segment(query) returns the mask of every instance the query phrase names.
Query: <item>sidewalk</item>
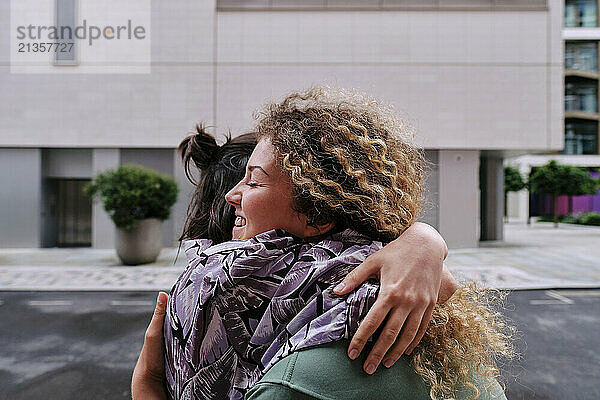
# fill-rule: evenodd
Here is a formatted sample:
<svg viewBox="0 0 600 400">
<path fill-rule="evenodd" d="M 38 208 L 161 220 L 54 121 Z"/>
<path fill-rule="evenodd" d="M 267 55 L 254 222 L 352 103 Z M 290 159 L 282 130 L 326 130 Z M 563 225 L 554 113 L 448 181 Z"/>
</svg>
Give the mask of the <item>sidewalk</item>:
<svg viewBox="0 0 600 400">
<path fill-rule="evenodd" d="M 533 223 L 529 225 L 522 223 L 507 223 L 504 229 L 505 240 L 501 242 L 483 242 L 480 248 L 450 250 L 447 260 L 447 265 L 456 276 L 478 281 L 485 286 L 507 289 L 571 288 L 600 287 L 600 227 L 585 226 L 569 224 L 560 224 L 559 228 L 554 228 L 552 223 Z"/>
<path fill-rule="evenodd" d="M 121 264 L 114 249 L 101 249 L 79 248 L 62 249 L 55 248 L 51 249 L 0 249 L 0 291 L 14 290 L 67 291 L 146 291 L 169 290 L 185 267 L 186 259 L 183 249 L 177 256 L 177 248 L 168 248 L 162 250 L 156 262 L 139 266 L 126 266 Z"/>
<path fill-rule="evenodd" d="M 476 280 L 484 286 L 506 289 L 564 288 L 600 287 L 600 227 L 591 227 L 563 224 L 555 230 L 550 223 L 534 223 L 529 226 L 517 223 L 507 223 L 505 227 L 505 241 L 496 243 L 483 243 L 480 248 L 451 250 L 446 263 L 459 280 Z M 176 261 L 177 248 L 164 249 L 156 263 L 133 267 L 121 265 L 114 250 L 81 249 L 0 249 L 0 291 L 15 290 L 78 291 L 112 290 L 117 291 L 144 291 L 169 290 L 186 264 L 185 255 L 181 251 Z"/>
</svg>

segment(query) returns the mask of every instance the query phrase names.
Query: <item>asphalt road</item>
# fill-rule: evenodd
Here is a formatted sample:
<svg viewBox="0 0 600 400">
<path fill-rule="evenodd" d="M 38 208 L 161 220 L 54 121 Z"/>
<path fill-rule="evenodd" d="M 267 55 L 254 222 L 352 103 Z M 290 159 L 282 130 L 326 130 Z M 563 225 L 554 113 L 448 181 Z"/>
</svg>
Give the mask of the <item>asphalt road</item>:
<svg viewBox="0 0 600 400">
<path fill-rule="evenodd" d="M 155 293 L 145 292 L 126 293 L 120 292 L 0 292 L 0 399 L 64 399 L 130 399 L 129 385 L 131 373 L 141 347 L 144 331 L 154 306 Z M 503 367 L 508 398 L 513 400 L 528 399 L 583 399 L 596 400 L 600 398 L 600 290 L 557 290 L 553 291 L 517 291 L 509 296 L 507 313 L 522 333 L 517 343 L 523 359 Z"/>
</svg>

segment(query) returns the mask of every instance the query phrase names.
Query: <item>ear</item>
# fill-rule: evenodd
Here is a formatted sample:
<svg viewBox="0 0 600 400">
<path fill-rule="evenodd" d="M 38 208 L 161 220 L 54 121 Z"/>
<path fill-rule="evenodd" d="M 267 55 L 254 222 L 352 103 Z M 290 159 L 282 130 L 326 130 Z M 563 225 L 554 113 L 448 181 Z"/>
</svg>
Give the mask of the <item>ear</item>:
<svg viewBox="0 0 600 400">
<path fill-rule="evenodd" d="M 330 223 L 314 226 L 306 224 L 305 233 L 306 233 L 305 237 L 311 237 L 323 235 L 325 234 L 334 228 L 335 224 L 334 222 L 328 222 Z"/>
</svg>

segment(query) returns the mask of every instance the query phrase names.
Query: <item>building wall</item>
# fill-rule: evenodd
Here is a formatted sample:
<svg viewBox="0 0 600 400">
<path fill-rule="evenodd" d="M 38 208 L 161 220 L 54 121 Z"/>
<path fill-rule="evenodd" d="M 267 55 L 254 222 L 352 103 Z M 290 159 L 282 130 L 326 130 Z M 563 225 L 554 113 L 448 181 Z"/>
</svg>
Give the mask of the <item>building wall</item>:
<svg viewBox="0 0 600 400">
<path fill-rule="evenodd" d="M 144 147 L 173 148 L 198 119 L 213 123 L 214 44 L 213 40 L 215 4 L 211 1 L 182 0 L 175 3 L 152 0 L 151 41 L 152 63 L 150 74 L 11 74 L 9 57 L 10 1 L 0 2 L 0 96 L 2 102 L 0 109 L 0 147 L 104 147 L 109 148 Z M 55 69 L 77 67 L 56 65 Z"/>
<path fill-rule="evenodd" d="M 427 223 L 435 227 L 439 226 L 439 150 L 425 150 L 425 157 L 427 165 L 425 179 L 424 202 L 421 213 L 419 217 L 419 221 Z"/>
<path fill-rule="evenodd" d="M 3 188 L 0 192 L 0 247 L 36 247 L 40 246 L 41 180 L 41 153 L 39 149 L 0 148 L 0 181 Z"/>
<path fill-rule="evenodd" d="M 278 98 L 287 91 L 323 83 L 337 86 L 358 88 L 394 104 L 400 113 L 405 113 L 417 128 L 419 143 L 428 148 L 505 149 L 558 149 L 562 142 L 553 138 L 562 136 L 560 115 L 553 111 L 562 92 L 561 75 L 561 48 L 552 40 L 560 36 L 560 22 L 555 28 L 555 13 L 539 12 L 386 12 L 218 12 L 217 55 L 217 126 L 222 129 L 230 127 L 235 133 L 252 125 L 250 110 L 258 107 L 267 98 Z M 552 2 L 551 7 L 560 8 L 560 2 Z"/>
<path fill-rule="evenodd" d="M 173 147 L 198 119 L 217 126 L 222 132 L 230 126 L 234 133 L 251 128 L 251 112 L 268 98 L 277 97 L 289 90 L 322 83 L 359 88 L 392 103 L 416 124 L 421 145 L 428 148 L 508 149 L 559 149 L 562 144 L 562 126 L 555 99 L 562 93 L 560 32 L 561 2 L 550 0 L 549 11 L 501 11 L 245 12 L 216 12 L 216 1 L 179 1 L 177 7 L 155 0 L 152 4 L 152 70 L 151 74 L 63 75 L 9 74 L 8 41 L 9 17 L 8 2 L 2 2 L 0 53 L 1 98 L 11 100 L 1 108 L 0 146 L 35 147 Z"/>
<path fill-rule="evenodd" d="M 116 236 L 116 229 L 108 214 L 104 210 L 100 202 L 95 202 L 92 207 L 92 247 L 97 248 L 113 248 Z M 93 149 L 92 164 L 92 171 L 94 176 L 111 168 L 117 167 L 120 163 L 120 153 L 119 149 L 103 148 Z"/>
<path fill-rule="evenodd" d="M 507 210 L 508 218 L 511 219 L 519 220 L 519 222 L 525 222 L 527 217 L 527 195 L 525 190 L 516 193 L 514 192 L 509 192 L 507 195 Z M 525 193 L 525 196 L 522 195 Z"/>
<path fill-rule="evenodd" d="M 478 247 L 480 224 L 479 218 L 480 210 L 480 196 L 478 188 L 479 150 L 444 150 L 439 152 L 439 230 L 451 248 L 468 247 Z"/>
<path fill-rule="evenodd" d="M 317 84 L 357 88 L 393 104 L 415 129 L 417 143 L 432 150 L 440 149 L 438 191 L 439 209 L 426 205 L 421 218 L 439 228 L 453 247 L 475 247 L 480 239 L 480 204 L 485 205 L 487 239 L 502 239 L 503 197 L 496 196 L 502 191 L 502 181 L 490 180 L 489 194 L 481 200 L 479 190 L 478 160 L 473 159 L 479 150 L 494 150 L 500 163 L 505 151 L 554 151 L 562 148 L 563 126 L 560 113 L 563 101 L 561 27 L 562 1 L 549 1 L 549 11 L 537 12 L 486 11 L 426 12 L 426 11 L 318 12 L 223 11 L 217 14 L 217 99 L 216 99 L 216 124 L 220 130 L 230 129 L 236 134 L 252 125 L 251 109 L 255 110 L 268 99 L 279 100 L 283 93 Z M 442 152 L 453 150 L 467 154 L 461 163 L 452 162 L 456 154 Z M 455 183 L 462 189 L 455 192 Z"/>
<path fill-rule="evenodd" d="M 175 4 L 152 0 L 152 65 L 150 74 L 117 74 L 21 75 L 9 73 L 9 2 L 0 2 L 0 148 L 53 148 L 92 149 L 91 170 L 93 174 L 126 161 L 133 149 L 162 149 L 171 152 L 198 120 L 207 123 L 220 135 L 231 129 L 233 137 L 252 128 L 252 113 L 268 99 L 279 99 L 284 93 L 318 84 L 358 88 L 390 103 L 414 126 L 418 144 L 437 153 L 439 163 L 428 184 L 433 205 L 425 210 L 422 218 L 440 228 L 450 243 L 456 246 L 477 245 L 479 215 L 477 166 L 479 150 L 518 151 L 549 151 L 561 149 L 563 141 L 561 110 L 563 100 L 561 39 L 562 1 L 548 0 L 548 10 L 512 11 L 469 10 L 433 11 L 217 11 L 217 1 L 181 0 Z M 178 238 L 192 186 L 186 183 L 177 155 L 160 166 L 176 176 L 183 189 L 164 235 Z M 99 205 L 93 205 L 93 247 L 112 247 L 115 228 Z M 461 202 L 450 181 L 457 180 L 467 199 Z M 453 158 L 462 153 L 461 162 Z"/>
</svg>

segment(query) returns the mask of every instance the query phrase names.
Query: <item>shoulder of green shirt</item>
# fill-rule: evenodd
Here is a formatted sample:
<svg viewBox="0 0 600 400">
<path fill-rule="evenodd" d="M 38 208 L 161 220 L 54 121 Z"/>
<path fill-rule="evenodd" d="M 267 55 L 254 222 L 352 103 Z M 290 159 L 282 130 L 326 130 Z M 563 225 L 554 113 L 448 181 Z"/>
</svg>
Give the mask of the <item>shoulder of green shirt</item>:
<svg viewBox="0 0 600 400">
<path fill-rule="evenodd" d="M 335 400 L 364 399 L 367 392 L 370 400 L 389 400 L 393 398 L 412 399 L 419 399 L 429 398 L 429 388 L 413 368 L 408 357 L 403 357 L 391 368 L 387 369 L 382 367 L 373 375 L 366 374 L 361 368 L 369 351 L 363 351 L 360 358 L 352 362 L 347 356 L 346 351 L 349 341 L 340 341 L 297 351 L 277 362 L 251 389 L 246 395 L 245 400 L 285 399 L 290 400 Z M 480 392 L 479 400 L 507 400 L 503 391 L 496 381 L 490 382 L 483 377 L 476 377 L 475 382 Z M 474 393 L 469 388 L 457 392 L 457 400 L 470 399 Z"/>
</svg>

